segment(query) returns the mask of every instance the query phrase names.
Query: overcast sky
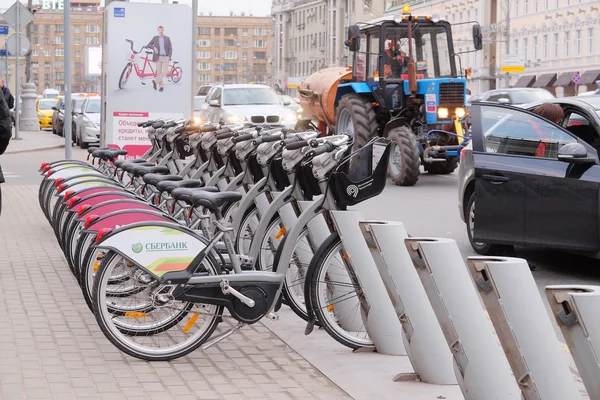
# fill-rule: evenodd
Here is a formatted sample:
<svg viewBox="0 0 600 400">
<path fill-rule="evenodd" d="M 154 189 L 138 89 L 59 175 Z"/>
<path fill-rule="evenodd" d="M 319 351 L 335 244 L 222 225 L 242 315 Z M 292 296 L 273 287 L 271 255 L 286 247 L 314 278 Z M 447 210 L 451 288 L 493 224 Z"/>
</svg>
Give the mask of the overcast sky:
<svg viewBox="0 0 600 400">
<path fill-rule="evenodd" d="M 271 0 L 214 0 L 216 1 L 199 0 L 199 11 L 203 12 L 206 16 L 209 12 L 213 12 L 213 15 L 229 15 L 230 11 L 232 11 L 237 15 L 244 11 L 247 15 L 251 13 L 256 16 L 266 16 L 270 14 Z M 10 7 L 16 1 L 12 0 L 0 0 L 0 8 L 5 9 Z M 143 1 L 137 0 L 134 2 L 143 2 L 160 3 L 160 0 L 153 0 Z M 191 0 L 179 0 L 179 3 L 191 5 Z M 34 0 L 34 4 L 42 1 L 40 0 Z M 102 0 L 100 4 L 104 5 L 104 0 Z M 22 0 L 25 5 L 27 0 Z"/>
</svg>

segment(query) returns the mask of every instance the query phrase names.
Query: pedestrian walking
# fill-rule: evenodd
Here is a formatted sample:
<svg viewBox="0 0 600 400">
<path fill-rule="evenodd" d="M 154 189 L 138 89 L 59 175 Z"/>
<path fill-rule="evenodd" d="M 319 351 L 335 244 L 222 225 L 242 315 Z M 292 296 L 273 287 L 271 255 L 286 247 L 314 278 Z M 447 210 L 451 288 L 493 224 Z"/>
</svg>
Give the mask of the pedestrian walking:
<svg viewBox="0 0 600 400">
<path fill-rule="evenodd" d="M 0 96 L 0 155 L 4 153 L 11 139 L 12 135 L 12 120 L 10 110 L 8 106 L 7 102 L 4 96 Z"/>
</svg>

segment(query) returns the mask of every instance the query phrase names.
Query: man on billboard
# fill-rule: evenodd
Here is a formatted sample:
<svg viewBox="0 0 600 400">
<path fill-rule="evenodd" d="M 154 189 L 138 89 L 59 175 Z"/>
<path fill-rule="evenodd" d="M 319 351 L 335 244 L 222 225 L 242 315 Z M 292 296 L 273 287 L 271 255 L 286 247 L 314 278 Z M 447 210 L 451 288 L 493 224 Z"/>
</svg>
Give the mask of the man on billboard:
<svg viewBox="0 0 600 400">
<path fill-rule="evenodd" d="M 172 54 L 172 46 L 170 38 L 164 35 L 164 27 L 160 25 L 157 29 L 158 35 L 153 37 L 153 39 L 149 42 L 148 47 L 152 48 L 154 52 L 153 56 L 153 60 L 156 64 L 156 77 L 153 81 L 153 86 L 155 90 L 157 89 L 162 92 L 163 90 L 163 80 L 168 71 L 169 64 Z"/>
</svg>

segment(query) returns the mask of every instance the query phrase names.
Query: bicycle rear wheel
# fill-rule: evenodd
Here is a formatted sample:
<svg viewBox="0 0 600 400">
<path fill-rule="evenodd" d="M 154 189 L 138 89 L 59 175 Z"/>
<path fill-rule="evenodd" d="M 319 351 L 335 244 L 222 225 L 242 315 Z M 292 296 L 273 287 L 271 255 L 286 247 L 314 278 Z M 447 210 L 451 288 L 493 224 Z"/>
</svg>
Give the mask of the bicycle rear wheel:
<svg viewBox="0 0 600 400">
<path fill-rule="evenodd" d="M 132 63 L 128 63 L 124 68 L 120 76 L 118 84 L 119 89 L 123 89 L 126 85 L 133 69 L 133 65 Z"/>
</svg>

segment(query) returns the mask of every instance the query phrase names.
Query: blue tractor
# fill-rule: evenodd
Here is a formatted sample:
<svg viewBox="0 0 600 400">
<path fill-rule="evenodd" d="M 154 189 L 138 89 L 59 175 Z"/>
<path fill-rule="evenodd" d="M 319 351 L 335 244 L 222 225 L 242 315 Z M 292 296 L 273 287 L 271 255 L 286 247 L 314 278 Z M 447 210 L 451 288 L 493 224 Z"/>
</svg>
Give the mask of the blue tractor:
<svg viewBox="0 0 600 400">
<path fill-rule="evenodd" d="M 345 43 L 353 55 L 352 71 L 337 82 L 335 96 L 335 133 L 350 133 L 354 138 L 354 148 L 360 148 L 374 136 L 386 137 L 392 141 L 389 175 L 396 184 L 402 186 L 412 186 L 418 181 L 421 165 L 430 174 L 449 174 L 455 170 L 463 136 L 462 128 L 465 118 L 466 79 L 457 68 L 450 24 L 446 21 L 435 20 L 428 16 L 411 15 L 409 6 L 405 6 L 402 14 L 394 17 L 385 17 L 368 24 L 355 25 L 348 27 L 348 37 Z M 480 27 L 476 22 L 473 28 L 474 51 L 481 50 L 482 46 Z"/>
</svg>

